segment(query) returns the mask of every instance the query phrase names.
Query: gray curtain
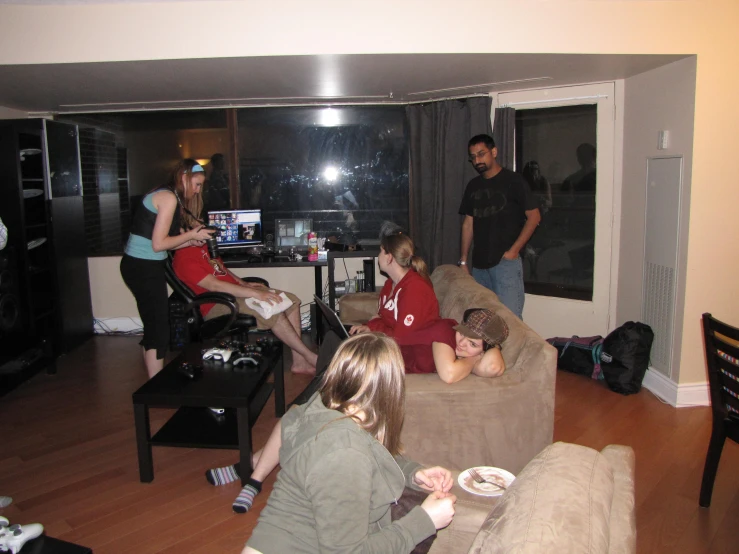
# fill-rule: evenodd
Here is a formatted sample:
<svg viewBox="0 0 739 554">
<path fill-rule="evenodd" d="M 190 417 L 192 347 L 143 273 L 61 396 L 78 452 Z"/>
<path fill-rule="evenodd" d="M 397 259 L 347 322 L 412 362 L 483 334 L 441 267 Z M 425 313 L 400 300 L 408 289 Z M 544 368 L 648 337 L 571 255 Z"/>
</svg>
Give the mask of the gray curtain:
<svg viewBox="0 0 739 554">
<path fill-rule="evenodd" d="M 492 101 L 490 97 L 475 97 L 466 99 L 434 102 L 407 106 L 406 111 L 409 124 L 410 144 L 410 231 L 417 248 L 417 253 L 425 259 L 431 271 L 440 264 L 455 263 L 459 259 L 460 237 L 462 217 L 457 214 L 466 183 L 478 174 L 468 161 L 467 142 L 472 136 L 483 133 L 492 135 L 490 117 Z"/>
<path fill-rule="evenodd" d="M 507 108 L 496 108 L 494 116 L 494 127 L 492 135 L 498 151 L 497 161 L 501 166 L 511 170 L 514 170 L 515 134 L 515 108 L 505 107 Z"/>
</svg>

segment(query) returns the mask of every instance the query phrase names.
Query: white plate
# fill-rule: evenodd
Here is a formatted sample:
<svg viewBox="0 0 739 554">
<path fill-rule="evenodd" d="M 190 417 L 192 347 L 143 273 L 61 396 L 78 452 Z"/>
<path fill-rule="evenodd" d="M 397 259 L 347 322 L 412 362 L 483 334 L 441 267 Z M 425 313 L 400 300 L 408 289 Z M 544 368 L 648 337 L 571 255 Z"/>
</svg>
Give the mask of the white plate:
<svg viewBox="0 0 739 554">
<path fill-rule="evenodd" d="M 39 189 L 24 189 L 23 192 L 24 199 L 32 198 L 38 196 L 43 195 L 43 190 Z"/>
<path fill-rule="evenodd" d="M 27 249 L 30 250 L 39 246 L 46 242 L 46 237 L 41 237 L 43 238 L 39 238 L 29 241 L 27 244 Z"/>
<path fill-rule="evenodd" d="M 469 474 L 469 470 L 464 470 L 459 474 L 458 481 L 459 485 L 465 490 L 471 493 L 479 495 L 492 497 L 501 495 L 506 491 L 491 484 L 483 483 L 476 483 Z M 503 485 L 507 488 L 515 480 L 515 476 L 506 470 L 499 468 L 487 466 L 479 466 L 474 468 L 484 479 Z"/>
</svg>

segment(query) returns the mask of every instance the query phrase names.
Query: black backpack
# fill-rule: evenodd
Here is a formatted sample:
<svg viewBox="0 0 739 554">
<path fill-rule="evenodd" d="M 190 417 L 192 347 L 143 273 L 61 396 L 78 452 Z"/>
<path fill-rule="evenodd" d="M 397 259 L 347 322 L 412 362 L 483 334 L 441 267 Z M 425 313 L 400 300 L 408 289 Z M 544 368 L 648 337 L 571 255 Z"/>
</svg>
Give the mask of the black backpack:
<svg viewBox="0 0 739 554">
<path fill-rule="evenodd" d="M 618 393 L 626 395 L 637 393 L 641 388 L 642 381 L 648 368 L 651 348 L 654 338 L 654 334 L 650 326 L 642 323 L 629 321 L 613 331 L 603 340 L 601 357 L 601 369 L 605 380 L 609 388 Z"/>
<path fill-rule="evenodd" d="M 603 340 L 603 336 L 597 335 L 596 336 L 584 337 L 575 336 L 569 337 L 554 337 L 546 340 L 557 349 L 558 353 L 557 365 L 558 369 L 590 377 L 594 379 L 600 378 L 600 359 Z"/>
</svg>

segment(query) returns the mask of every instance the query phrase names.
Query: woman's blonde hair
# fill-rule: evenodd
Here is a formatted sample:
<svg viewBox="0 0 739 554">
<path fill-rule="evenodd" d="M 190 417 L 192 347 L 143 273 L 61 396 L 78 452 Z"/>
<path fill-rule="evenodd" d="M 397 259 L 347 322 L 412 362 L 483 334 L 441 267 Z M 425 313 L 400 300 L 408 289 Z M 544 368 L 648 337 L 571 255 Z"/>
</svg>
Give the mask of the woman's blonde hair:
<svg viewBox="0 0 739 554">
<path fill-rule="evenodd" d="M 361 412 L 361 418 L 353 417 L 361 427 L 383 444 L 392 455 L 401 453 L 400 434 L 404 417 L 405 385 L 404 363 L 397 342 L 381 333 L 363 333 L 349 338 L 341 344 L 328 367 L 324 376 L 321 389 L 321 396 L 323 403 L 327 408 L 337 410 L 349 417 L 354 413 Z"/>
<path fill-rule="evenodd" d="M 191 178 L 202 171 L 193 172 L 193 168 L 196 166 L 202 170 L 202 168 L 195 159 L 184 159 L 175 165 L 172 172 L 166 187 L 172 190 L 178 196 L 178 204 L 181 224 L 186 229 L 196 227 L 203 224 L 200 218 L 202 214 L 203 206 L 202 194 L 194 194 L 187 198 L 185 187 L 183 184 L 183 176 L 186 176 L 186 180 L 189 185 Z"/>
<path fill-rule="evenodd" d="M 407 235 L 400 232 L 382 236 L 380 244 L 384 251 L 392 255 L 394 260 L 402 267 L 407 268 L 412 268 L 424 278 L 430 280 L 426 262 L 420 257 L 415 255 L 415 245 L 411 238 Z"/>
</svg>

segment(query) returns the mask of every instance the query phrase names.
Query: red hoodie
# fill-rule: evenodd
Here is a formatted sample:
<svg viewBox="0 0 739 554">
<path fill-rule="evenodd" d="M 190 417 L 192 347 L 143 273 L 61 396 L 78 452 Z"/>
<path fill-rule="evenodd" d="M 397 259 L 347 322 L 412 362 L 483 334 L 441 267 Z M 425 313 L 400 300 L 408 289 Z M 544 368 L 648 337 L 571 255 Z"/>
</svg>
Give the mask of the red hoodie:
<svg viewBox="0 0 739 554">
<path fill-rule="evenodd" d="M 415 270 L 411 269 L 397 284 L 393 291 L 393 283 L 391 279 L 387 280 L 380 293 L 378 315 L 381 317 L 370 320 L 367 324 L 372 331 L 379 331 L 397 339 L 423 328 L 439 319 L 439 305 L 431 283 L 418 274 Z"/>
</svg>

